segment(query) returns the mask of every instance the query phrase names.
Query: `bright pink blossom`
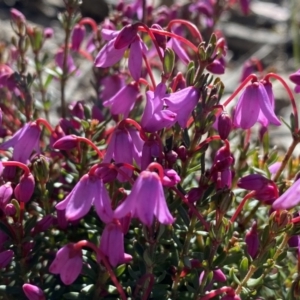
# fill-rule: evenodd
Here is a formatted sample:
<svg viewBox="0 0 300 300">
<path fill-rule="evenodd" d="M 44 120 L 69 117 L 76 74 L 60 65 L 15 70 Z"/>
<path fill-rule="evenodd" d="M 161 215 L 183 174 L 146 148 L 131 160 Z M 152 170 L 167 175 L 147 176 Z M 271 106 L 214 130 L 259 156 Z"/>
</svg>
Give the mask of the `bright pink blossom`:
<svg viewBox="0 0 300 300">
<path fill-rule="evenodd" d="M 264 84 L 261 82 L 254 82 L 246 87 L 244 91 L 240 97 L 234 114 L 234 125 L 243 129 L 248 129 L 252 127 L 257 121 L 261 121 L 262 123 L 266 124 L 270 123 L 277 126 L 281 125 L 280 121 L 277 117 L 274 112 L 274 107 L 272 107 L 272 100 L 266 89 Z"/>
<path fill-rule="evenodd" d="M 78 220 L 85 216 L 89 211 L 93 204 L 100 219 L 105 222 L 111 219 L 113 212 L 111 208 L 110 198 L 104 184 L 102 180 L 98 179 L 96 176 L 85 174 L 78 182 L 73 189 L 63 201 L 56 205 L 56 210 L 65 210 L 65 214 L 67 219 L 73 221 Z"/>
<path fill-rule="evenodd" d="M 74 282 L 81 272 L 83 263 L 82 260 L 82 250 L 74 247 L 74 243 L 69 243 L 56 252 L 56 256 L 49 268 L 49 271 L 54 274 L 60 274 L 61 281 L 66 285 L 70 285 Z"/>
<path fill-rule="evenodd" d="M 125 216 L 129 213 L 134 217 L 139 218 L 144 225 L 150 226 L 153 222 L 155 216 L 161 224 L 173 224 L 174 219 L 170 213 L 168 208 L 164 194 L 163 187 L 160 179 L 157 173 L 146 170 L 141 172 L 134 184 L 131 192 L 124 202 L 119 205 L 115 212 L 115 218 L 121 218 Z"/>
</svg>

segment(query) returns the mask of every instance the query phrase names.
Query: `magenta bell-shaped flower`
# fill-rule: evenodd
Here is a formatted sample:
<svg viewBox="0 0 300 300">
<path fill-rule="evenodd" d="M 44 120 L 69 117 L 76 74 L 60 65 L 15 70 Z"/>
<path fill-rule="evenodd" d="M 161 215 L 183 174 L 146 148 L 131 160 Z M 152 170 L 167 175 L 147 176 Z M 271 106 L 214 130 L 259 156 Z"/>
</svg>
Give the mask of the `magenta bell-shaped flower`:
<svg viewBox="0 0 300 300">
<path fill-rule="evenodd" d="M 110 264 L 114 267 L 121 263 L 128 262 L 132 257 L 124 252 L 124 234 L 122 228 L 120 224 L 116 224 L 113 222 L 106 224 L 106 225 L 101 236 L 100 243 L 100 249 L 108 258 Z"/>
<path fill-rule="evenodd" d="M 14 148 L 13 156 L 12 159 L 26 164 L 32 153 L 34 151 L 39 155 L 40 151 L 39 143 L 41 131 L 40 127 L 34 122 L 31 122 L 26 124 L 14 134 L 12 138 L 5 142 L 0 145 L 0 150 L 7 150 L 10 148 Z"/>
<path fill-rule="evenodd" d="M 61 202 L 56 205 L 56 210 L 65 210 L 65 215 L 68 220 L 73 221 L 78 220 L 84 217 L 89 211 L 93 204 L 100 219 L 104 222 L 108 222 L 111 220 L 113 213 L 111 206 L 110 199 L 104 184 L 102 180 L 93 175 L 85 174 L 78 182 L 73 189 L 65 199 Z"/>
<path fill-rule="evenodd" d="M 34 285 L 30 284 L 24 284 L 22 287 L 23 290 L 25 294 L 28 299 L 29 300 L 44 300 L 46 299 L 43 291 L 38 287 Z"/>
<path fill-rule="evenodd" d="M 170 94 L 170 95 L 163 99 L 166 104 L 171 111 L 177 114 L 176 120 L 182 128 L 186 128 L 187 122 L 193 110 L 196 106 L 199 100 L 200 94 L 198 89 L 192 86 L 186 88 Z"/>
<path fill-rule="evenodd" d="M 106 153 L 103 162 L 109 162 L 113 159 L 117 163 L 124 163 L 133 164 L 133 159 L 139 167 L 141 164 L 141 158 L 142 150 L 144 142 L 140 137 L 138 131 L 130 126 L 117 126 L 111 136 L 108 144 Z M 130 176 L 132 171 L 126 168 L 122 167 L 121 168 L 124 172 Z M 119 174 L 117 178 L 122 181 L 128 180 L 121 174 Z M 126 151 L 123 150 L 126 149 Z"/>
<path fill-rule="evenodd" d="M 63 70 L 64 64 L 64 51 L 63 49 L 59 49 L 56 54 L 55 57 L 55 62 L 58 67 L 62 70 Z M 68 53 L 67 60 L 67 72 L 70 73 L 74 72 L 78 69 L 77 68 L 71 55 L 69 54 Z M 76 72 L 77 75 L 80 72 Z"/>
<path fill-rule="evenodd" d="M 150 91 L 146 92 L 146 105 L 141 120 L 141 125 L 144 130 L 148 132 L 154 132 L 166 128 L 170 127 L 176 122 L 176 118 L 177 114 L 167 109 L 164 109 L 164 103 L 163 98 L 167 96 L 166 91 L 166 84 L 160 83 L 156 88 L 154 92 Z"/>
<path fill-rule="evenodd" d="M 294 207 L 300 203 L 300 196 L 299 198 L 300 190 L 300 180 L 298 180 L 294 182 L 292 186 L 285 191 L 280 197 L 276 199 L 272 205 L 272 208 L 275 210 L 290 209 Z"/>
<path fill-rule="evenodd" d="M 122 88 L 111 98 L 103 102 L 103 106 L 108 107 L 110 108 L 111 114 L 116 115 L 121 114 L 123 115 L 124 119 L 128 117 L 129 113 L 133 108 L 136 100 L 139 94 L 139 89 L 137 84 L 135 83 L 129 83 L 131 84 L 126 85 Z"/>
<path fill-rule="evenodd" d="M 277 117 L 274 112 L 274 107 L 272 107 L 272 100 L 269 95 L 264 84 L 260 81 L 258 82 L 254 82 L 246 87 L 244 91 L 240 97 L 234 114 L 234 125 L 243 129 L 248 129 L 252 127 L 257 121 L 261 121 L 262 123 L 266 124 L 270 123 L 277 126 L 281 125 L 280 121 Z M 268 90 L 271 87 L 267 87 Z"/>
<path fill-rule="evenodd" d="M 66 285 L 70 285 L 74 282 L 81 272 L 83 263 L 82 260 L 82 250 L 74 247 L 76 244 L 70 243 L 63 247 L 57 252 L 54 260 L 49 267 L 49 271 L 54 274 L 60 274 L 61 281 Z"/>
<path fill-rule="evenodd" d="M 157 173 L 146 170 L 141 172 L 134 184 L 131 192 L 124 202 L 119 205 L 115 211 L 115 217 L 120 218 L 125 217 L 129 212 L 134 217 L 139 218 L 144 225 L 151 226 L 155 215 L 160 223 L 165 224 L 173 224 L 174 219 L 170 213 L 168 208 L 164 194 L 162 183 Z"/>
<path fill-rule="evenodd" d="M 15 196 L 18 201 L 26 203 L 30 200 L 33 194 L 35 186 L 35 181 L 33 176 L 31 173 L 28 175 L 24 175 L 21 177 L 19 182 L 15 188 L 14 191 Z"/>
<path fill-rule="evenodd" d="M 265 177 L 259 174 L 250 174 L 238 180 L 237 185 L 239 187 L 248 190 L 255 190 L 255 191 L 263 189 L 266 185 L 270 183 L 271 181 Z"/>
<path fill-rule="evenodd" d="M 137 33 L 137 27 L 134 25 L 126 25 L 122 30 L 118 32 L 106 29 L 102 29 L 102 35 L 104 39 L 109 41 L 100 51 L 96 57 L 95 62 L 95 66 L 104 68 L 109 67 L 121 60 L 125 53 L 127 49 L 130 49 L 128 63 L 129 70 L 134 80 L 138 81 L 141 75 L 143 55 L 148 51 L 146 46 Z"/>
</svg>

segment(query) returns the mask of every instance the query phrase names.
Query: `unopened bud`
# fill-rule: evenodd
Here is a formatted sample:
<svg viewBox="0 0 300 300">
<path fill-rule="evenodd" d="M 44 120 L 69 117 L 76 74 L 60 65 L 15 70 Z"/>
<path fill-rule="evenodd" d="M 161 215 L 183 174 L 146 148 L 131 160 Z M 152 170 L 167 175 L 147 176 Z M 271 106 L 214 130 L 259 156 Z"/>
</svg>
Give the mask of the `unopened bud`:
<svg viewBox="0 0 300 300">
<path fill-rule="evenodd" d="M 270 183 L 270 180 L 263 176 L 259 174 L 250 174 L 238 180 L 237 185 L 240 189 L 241 188 L 248 190 L 253 190 L 258 191 L 262 189 L 268 184 Z"/>
<path fill-rule="evenodd" d="M 175 64 L 175 54 L 173 50 L 169 48 L 166 48 L 164 53 L 163 64 L 163 68 L 164 76 L 168 78 L 170 77 L 173 71 Z"/>
<path fill-rule="evenodd" d="M 28 175 L 23 175 L 20 180 L 14 191 L 15 196 L 18 201 L 26 203 L 29 201 L 33 194 L 35 186 L 35 183 L 33 175 L 31 173 Z"/>
<path fill-rule="evenodd" d="M 178 156 L 183 162 L 187 160 L 187 150 L 185 146 L 183 145 L 181 145 L 176 151 L 178 155 Z"/>
<path fill-rule="evenodd" d="M 3 208 L 8 204 L 10 200 L 13 193 L 13 189 L 11 185 L 11 182 L 6 182 L 5 184 L 0 187 L 0 207 Z"/>
<path fill-rule="evenodd" d="M 15 216 L 17 211 L 15 206 L 12 204 L 10 203 L 6 205 L 4 209 L 4 212 L 6 216 L 11 216 L 11 217 Z"/>
<path fill-rule="evenodd" d="M 24 15 L 18 10 L 14 8 L 13 7 L 10 11 L 10 16 L 12 21 L 18 25 L 22 23 L 25 23 L 26 21 L 26 19 Z"/>
<path fill-rule="evenodd" d="M 39 182 L 44 184 L 45 183 L 49 180 L 49 164 L 48 159 L 44 156 L 40 155 L 33 163 L 33 170 L 35 177 Z"/>
<path fill-rule="evenodd" d="M 257 230 L 257 225 L 255 222 L 252 227 L 248 233 L 246 235 L 245 239 L 247 251 L 248 253 L 252 258 L 253 259 L 255 258 L 258 252 L 259 246 L 259 238 Z"/>
<path fill-rule="evenodd" d="M 54 217 L 51 215 L 47 215 L 37 222 L 32 232 L 35 234 L 42 232 L 44 232 L 49 229 L 50 226 L 53 225 L 54 221 Z"/>
<path fill-rule="evenodd" d="M 48 27 L 46 29 L 45 27 L 43 34 L 44 34 L 44 38 L 47 39 L 48 39 L 52 38 L 54 34 L 54 30 L 52 28 Z"/>
<path fill-rule="evenodd" d="M 43 291 L 38 287 L 34 285 L 30 284 L 24 284 L 22 287 L 24 292 L 26 296 L 29 300 L 44 300 L 46 299 Z"/>
<path fill-rule="evenodd" d="M 218 131 L 221 138 L 223 140 L 227 139 L 228 136 L 232 128 L 232 122 L 230 117 L 226 112 L 222 112 L 218 118 Z"/>
<path fill-rule="evenodd" d="M 77 23 L 73 29 L 71 39 L 71 46 L 72 50 L 77 51 L 79 51 L 80 46 L 84 38 L 85 34 L 85 27 L 82 25 L 78 24 Z"/>
</svg>

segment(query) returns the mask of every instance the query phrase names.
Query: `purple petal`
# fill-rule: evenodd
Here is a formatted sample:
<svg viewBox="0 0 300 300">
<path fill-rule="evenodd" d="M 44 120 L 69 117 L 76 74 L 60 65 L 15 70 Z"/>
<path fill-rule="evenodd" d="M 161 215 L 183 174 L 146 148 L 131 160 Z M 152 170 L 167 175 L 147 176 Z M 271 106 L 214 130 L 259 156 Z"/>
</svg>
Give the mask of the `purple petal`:
<svg viewBox="0 0 300 300">
<path fill-rule="evenodd" d="M 97 55 L 94 63 L 96 67 L 103 67 L 101 68 L 109 67 L 121 60 L 127 48 L 119 49 L 115 49 L 114 46 L 114 39 L 110 41 L 100 50 L 100 51 Z"/>
<path fill-rule="evenodd" d="M 72 258 L 68 259 L 68 260 L 64 265 L 60 273 L 60 277 L 62 281 L 65 285 L 69 285 L 73 283 L 79 275 L 80 274 L 82 269 L 82 265 L 83 265 L 81 256 L 77 255 Z"/>
<path fill-rule="evenodd" d="M 131 74 L 131 75 L 135 81 L 138 81 L 141 75 L 142 65 L 142 58 L 141 43 L 142 43 L 139 39 L 135 39 L 137 40 L 131 44 L 130 48 L 130 52 L 128 62 L 128 67 Z"/>
<path fill-rule="evenodd" d="M 51 264 L 49 268 L 49 272 L 55 274 L 59 274 L 64 267 L 64 266 L 66 262 L 69 258 L 70 249 L 70 245 L 71 247 L 73 246 L 69 244 L 67 245 L 66 245 L 60 249 L 58 251 L 54 260 Z"/>
</svg>

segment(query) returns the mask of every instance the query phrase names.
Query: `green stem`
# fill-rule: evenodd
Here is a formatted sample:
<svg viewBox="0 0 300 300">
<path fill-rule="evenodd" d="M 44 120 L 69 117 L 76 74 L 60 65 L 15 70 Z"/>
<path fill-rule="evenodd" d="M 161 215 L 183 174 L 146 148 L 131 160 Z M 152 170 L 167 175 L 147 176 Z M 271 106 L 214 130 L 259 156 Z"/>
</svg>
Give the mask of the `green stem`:
<svg viewBox="0 0 300 300">
<path fill-rule="evenodd" d="M 176 277 L 173 282 L 172 289 L 172 295 L 171 299 L 175 300 L 177 297 L 177 291 L 180 281 L 180 275 L 184 267 L 184 258 L 188 253 L 190 245 L 191 238 L 193 237 L 194 233 L 195 226 L 197 221 L 197 218 L 194 214 L 191 219 L 187 234 L 186 235 L 184 243 L 180 256 L 180 258 L 177 270 Z"/>
</svg>

